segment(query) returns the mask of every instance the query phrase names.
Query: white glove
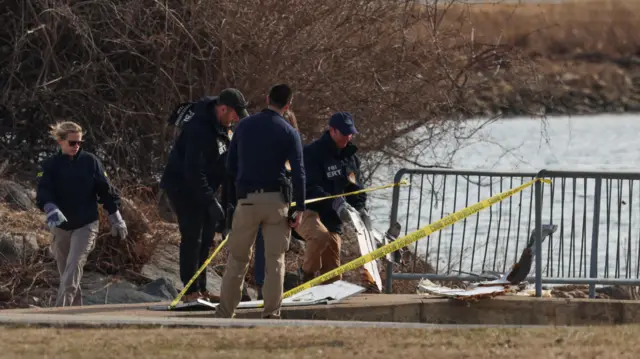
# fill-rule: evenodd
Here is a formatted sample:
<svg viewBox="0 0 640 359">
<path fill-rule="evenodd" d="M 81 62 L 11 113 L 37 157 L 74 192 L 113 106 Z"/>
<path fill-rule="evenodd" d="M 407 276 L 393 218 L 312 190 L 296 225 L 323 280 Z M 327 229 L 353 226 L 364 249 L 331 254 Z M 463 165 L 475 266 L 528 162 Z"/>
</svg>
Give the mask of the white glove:
<svg viewBox="0 0 640 359">
<path fill-rule="evenodd" d="M 44 208 L 46 215 L 47 223 L 48 227 L 52 230 L 54 228 L 67 221 L 67 219 L 54 203 L 45 203 Z"/>
<path fill-rule="evenodd" d="M 108 219 L 111 226 L 111 235 L 114 237 L 119 235 L 120 239 L 124 239 L 128 236 L 128 231 L 125 223 L 119 211 L 116 211 L 108 216 Z"/>
</svg>

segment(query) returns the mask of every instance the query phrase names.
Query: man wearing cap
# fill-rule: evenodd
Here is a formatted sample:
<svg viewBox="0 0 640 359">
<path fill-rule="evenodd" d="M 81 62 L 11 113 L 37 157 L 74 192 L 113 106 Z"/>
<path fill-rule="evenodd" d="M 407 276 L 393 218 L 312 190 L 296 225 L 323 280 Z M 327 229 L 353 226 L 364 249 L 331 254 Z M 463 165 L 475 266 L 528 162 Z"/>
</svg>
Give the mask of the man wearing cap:
<svg viewBox="0 0 640 359">
<path fill-rule="evenodd" d="M 363 189 L 360 167 L 360 160 L 356 154 L 357 148 L 351 141 L 353 136 L 357 131 L 351 114 L 347 112 L 337 112 L 330 117 L 328 127 L 321 137 L 305 147 L 303 152 L 305 169 L 307 176 L 307 198 L 310 199 L 340 194 Z M 366 193 L 315 202 L 308 204 L 302 221 L 296 232 L 306 240 L 306 249 L 303 263 L 298 272 L 301 282 L 306 282 L 314 278 L 317 272 L 323 274 L 340 266 L 340 253 L 341 247 L 342 221 L 346 219 L 347 206 L 351 205 L 362 214 L 365 210 Z M 325 282 L 330 283 L 341 279 L 341 275 Z"/>
<path fill-rule="evenodd" d="M 232 229 L 228 242 L 229 255 L 222 282 L 220 305 L 216 309 L 215 317 L 232 318 L 239 303 L 243 279 L 247 271 L 257 233 L 261 227 L 264 242 L 265 278 L 262 292 L 264 300 L 263 318 L 279 318 L 282 299 L 285 268 L 285 253 L 289 246 L 291 230 L 299 225 L 305 208 L 305 173 L 301 140 L 299 134 L 282 116 L 291 105 L 293 94 L 291 88 L 285 84 L 278 84 L 271 88 L 267 97 L 267 108 L 239 122 L 231 142 L 227 162 L 227 168 L 230 176 L 235 178 L 237 205 L 233 218 Z M 292 169 L 291 181 L 286 176 L 285 163 L 288 160 Z M 295 216 L 289 221 L 290 204 L 295 201 Z"/>
<path fill-rule="evenodd" d="M 161 181 L 161 188 L 165 190 L 177 217 L 181 237 L 179 262 L 181 280 L 185 286 L 208 257 L 215 233 L 226 234 L 226 216 L 232 203 L 231 197 L 234 193 L 233 185 L 226 180 L 225 164 L 231 125 L 248 116 L 246 108 L 247 104 L 241 92 L 236 89 L 229 88 L 222 91 L 218 96 L 204 97 L 194 103 L 181 120 L 182 130 L 178 135 L 172 148 Z M 219 299 L 206 291 L 206 273 L 204 270 L 186 292 L 184 297 L 187 302 L 201 297 L 214 301 Z M 222 185 L 222 205 L 217 197 L 217 190 Z"/>
</svg>

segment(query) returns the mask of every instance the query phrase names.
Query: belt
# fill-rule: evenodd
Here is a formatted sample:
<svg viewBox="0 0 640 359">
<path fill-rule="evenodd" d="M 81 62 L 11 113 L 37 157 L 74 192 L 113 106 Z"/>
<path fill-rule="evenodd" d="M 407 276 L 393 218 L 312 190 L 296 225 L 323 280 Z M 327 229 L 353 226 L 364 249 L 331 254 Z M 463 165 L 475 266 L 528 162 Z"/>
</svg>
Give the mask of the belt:
<svg viewBox="0 0 640 359">
<path fill-rule="evenodd" d="M 252 186 L 247 186 L 237 185 L 236 188 L 236 195 L 237 199 L 242 199 L 246 198 L 248 194 L 253 193 L 262 193 L 277 192 L 281 192 L 281 186 L 279 185 Z"/>
</svg>

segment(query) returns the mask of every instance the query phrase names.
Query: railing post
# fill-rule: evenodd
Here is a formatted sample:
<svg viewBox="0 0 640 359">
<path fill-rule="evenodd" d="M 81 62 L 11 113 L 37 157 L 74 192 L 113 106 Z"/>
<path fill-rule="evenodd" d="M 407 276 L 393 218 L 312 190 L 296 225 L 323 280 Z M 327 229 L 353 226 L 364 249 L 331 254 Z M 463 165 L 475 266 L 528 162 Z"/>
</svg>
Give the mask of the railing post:
<svg viewBox="0 0 640 359">
<path fill-rule="evenodd" d="M 536 231 L 535 240 L 535 261 L 536 265 L 535 276 L 535 287 L 536 297 L 542 297 L 542 223 L 542 181 L 537 180 L 534 185 L 535 193 L 535 233 Z M 537 178 L 543 178 L 544 169 L 538 173 Z"/>
<path fill-rule="evenodd" d="M 598 249 L 599 225 L 600 211 L 601 191 L 602 177 L 596 177 L 595 180 L 594 203 L 594 209 L 593 218 L 591 251 L 590 270 L 590 278 L 597 278 L 598 274 L 597 268 L 598 262 Z M 595 283 L 591 283 L 589 286 L 589 298 L 595 298 Z"/>
<path fill-rule="evenodd" d="M 399 202 L 400 190 L 400 186 L 394 186 L 392 193 L 392 201 L 390 217 L 390 223 L 389 228 L 394 225 L 397 221 Z M 386 278 L 386 286 L 385 291 L 388 295 L 392 293 L 393 269 L 394 263 L 389 259 L 387 263 Z M 407 170 L 405 168 L 401 168 L 396 174 L 394 178 L 394 183 L 399 183 L 402 179 Z M 388 259 L 393 258 L 394 253 L 390 253 L 388 256 Z"/>
</svg>

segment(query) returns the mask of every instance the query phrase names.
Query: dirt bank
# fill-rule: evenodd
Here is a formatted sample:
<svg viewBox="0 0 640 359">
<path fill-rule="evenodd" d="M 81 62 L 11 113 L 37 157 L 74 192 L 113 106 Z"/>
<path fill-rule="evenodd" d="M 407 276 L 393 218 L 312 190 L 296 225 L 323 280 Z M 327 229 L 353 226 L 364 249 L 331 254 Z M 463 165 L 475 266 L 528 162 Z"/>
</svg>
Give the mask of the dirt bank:
<svg viewBox="0 0 640 359">
<path fill-rule="evenodd" d="M 640 1 L 602 0 L 598 1 L 570 1 L 554 4 L 537 3 L 517 4 L 512 3 L 456 5 L 448 9 L 443 16 L 443 23 L 448 24 L 448 30 L 459 32 L 460 42 L 467 46 L 486 43 L 517 50 L 517 56 L 506 59 L 497 58 L 491 70 L 477 74 L 468 80 L 482 85 L 466 102 L 466 107 L 471 115 L 496 115 L 517 116 L 527 114 L 545 114 L 549 115 L 636 112 L 640 109 Z M 424 35 L 428 32 L 422 27 L 418 32 Z"/>
</svg>

